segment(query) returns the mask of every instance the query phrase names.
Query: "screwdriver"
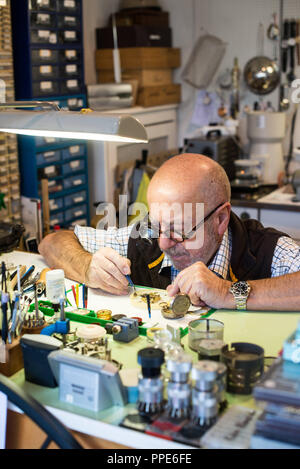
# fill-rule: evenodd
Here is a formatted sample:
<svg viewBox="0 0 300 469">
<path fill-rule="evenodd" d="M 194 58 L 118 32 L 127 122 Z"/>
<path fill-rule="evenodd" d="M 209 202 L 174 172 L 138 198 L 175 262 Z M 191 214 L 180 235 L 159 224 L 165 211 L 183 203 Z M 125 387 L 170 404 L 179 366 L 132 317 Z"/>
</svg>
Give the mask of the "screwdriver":
<svg viewBox="0 0 300 469">
<path fill-rule="evenodd" d="M 133 288 L 134 292 L 136 292 L 136 289 L 134 284 L 130 276 L 131 275 L 125 275 L 125 276 L 129 283 L 132 288 Z"/>
</svg>

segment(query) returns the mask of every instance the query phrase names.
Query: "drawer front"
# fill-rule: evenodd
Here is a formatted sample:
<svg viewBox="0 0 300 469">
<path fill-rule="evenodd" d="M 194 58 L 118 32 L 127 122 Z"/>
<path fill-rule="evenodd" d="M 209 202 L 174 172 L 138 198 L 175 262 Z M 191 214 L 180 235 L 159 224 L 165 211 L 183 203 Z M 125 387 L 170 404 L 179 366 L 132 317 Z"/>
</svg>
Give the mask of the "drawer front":
<svg viewBox="0 0 300 469">
<path fill-rule="evenodd" d="M 71 48 L 68 48 L 68 49 L 60 51 L 60 62 L 67 62 L 65 63 L 73 62 L 77 62 L 81 60 L 81 54 L 80 50 L 75 49 Z"/>
<path fill-rule="evenodd" d="M 261 219 L 261 223 L 266 227 L 272 227 L 285 233 L 286 233 L 295 239 L 300 241 L 300 212 L 294 212 L 277 210 L 273 210 L 261 209 L 261 213 L 260 217 Z"/>
<path fill-rule="evenodd" d="M 37 156 L 37 164 L 39 165 L 50 164 L 55 162 L 59 162 L 61 157 L 61 154 L 59 150 L 55 150 L 57 151 L 49 151 L 41 153 L 37 153 L 36 158 Z"/>
<path fill-rule="evenodd" d="M 30 0 L 29 3 L 29 9 L 36 10 L 44 10 L 49 11 L 47 10 L 55 11 L 56 9 L 56 0 Z"/>
<path fill-rule="evenodd" d="M 80 2 L 77 0 L 57 0 L 58 2 L 57 6 L 59 11 L 62 12 L 70 14 L 73 13 L 79 13 L 80 11 Z"/>
<path fill-rule="evenodd" d="M 87 209 L 86 205 L 82 205 L 82 206 L 73 207 L 73 208 L 66 210 L 65 214 L 65 218 L 66 222 L 68 222 L 74 219 L 76 219 L 85 218 L 87 214 Z"/>
<path fill-rule="evenodd" d="M 34 97 L 35 96 L 40 96 L 51 95 L 49 94 L 55 95 L 59 94 L 59 85 L 57 81 L 49 80 L 40 80 L 42 81 L 34 82 L 32 88 Z"/>
<path fill-rule="evenodd" d="M 83 174 L 81 174 L 76 176 L 65 178 L 63 181 L 63 183 L 64 189 L 68 189 L 73 188 L 86 184 L 86 176 Z"/>
<path fill-rule="evenodd" d="M 232 209 L 233 212 L 243 220 L 252 219 L 260 220 L 259 219 L 259 210 L 255 208 L 245 207 L 237 207 L 233 206 Z"/>
<path fill-rule="evenodd" d="M 74 94 L 79 93 L 83 91 L 83 87 L 81 79 L 77 77 L 72 78 L 70 77 L 69 79 L 65 79 L 61 81 L 60 86 L 60 93 L 64 95 L 67 94 Z"/>
<path fill-rule="evenodd" d="M 35 64 L 39 64 L 43 63 L 43 64 L 47 63 L 55 65 L 58 61 L 59 53 L 57 50 L 48 49 L 44 49 L 40 48 L 42 49 L 32 49 L 31 53 L 31 57 L 33 65 Z"/>
<path fill-rule="evenodd" d="M 54 144 L 58 142 L 60 140 L 54 137 L 35 137 L 35 143 L 37 147 L 42 146 L 44 146 Z M 48 153 L 47 151 L 46 153 Z"/>
<path fill-rule="evenodd" d="M 73 145 L 63 150 L 62 151 L 62 159 L 65 160 L 71 159 L 71 158 L 83 156 L 85 153 L 85 145 Z"/>
<path fill-rule="evenodd" d="M 81 191 L 64 197 L 64 203 L 66 208 L 71 207 L 72 207 L 77 204 L 83 203 L 86 201 L 87 197 L 86 191 Z"/>
<path fill-rule="evenodd" d="M 59 15 L 58 18 L 58 27 L 64 29 L 71 27 L 71 28 L 80 29 L 81 25 L 80 23 L 80 19 L 78 16 L 70 15 L 64 14 L 66 15 Z"/>
<path fill-rule="evenodd" d="M 50 216 L 50 224 L 53 228 L 54 225 L 60 225 L 64 223 L 64 215 L 61 211 L 60 213 L 52 214 L 54 215 Z"/>
<path fill-rule="evenodd" d="M 32 72 L 33 80 L 40 80 L 55 79 L 59 78 L 59 67 L 57 66 L 52 65 L 48 64 L 47 65 L 43 64 L 44 65 L 34 66 L 32 68 Z"/>
<path fill-rule="evenodd" d="M 50 211 L 53 211 L 63 209 L 63 198 L 56 198 L 54 199 L 49 199 L 49 205 Z"/>
<path fill-rule="evenodd" d="M 57 44 L 58 40 L 57 33 L 55 30 L 45 29 L 39 29 L 33 30 L 32 28 L 31 33 L 31 43 L 34 44 Z"/>
<path fill-rule="evenodd" d="M 43 12 L 36 13 L 32 12 L 30 16 L 30 20 L 32 28 L 33 27 L 45 26 L 52 27 L 56 27 L 55 23 L 56 23 L 54 15 L 49 13 Z"/>
<path fill-rule="evenodd" d="M 81 159 L 77 159 L 79 160 L 74 160 L 62 166 L 62 171 L 63 175 L 69 175 L 79 171 L 83 171 L 85 168 L 85 161 Z"/>
</svg>

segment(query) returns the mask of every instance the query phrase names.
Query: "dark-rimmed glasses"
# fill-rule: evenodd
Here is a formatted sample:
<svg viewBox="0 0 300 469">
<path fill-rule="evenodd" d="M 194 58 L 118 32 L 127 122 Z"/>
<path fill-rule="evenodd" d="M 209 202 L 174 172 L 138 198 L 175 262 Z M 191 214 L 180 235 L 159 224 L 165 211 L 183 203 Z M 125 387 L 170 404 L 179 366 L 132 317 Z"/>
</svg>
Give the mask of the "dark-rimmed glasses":
<svg viewBox="0 0 300 469">
<path fill-rule="evenodd" d="M 175 231 L 174 229 L 171 233 L 171 231 L 161 231 L 160 224 L 157 227 L 155 224 L 151 224 L 150 230 L 155 233 L 155 236 L 150 236 L 158 238 L 163 235 L 168 239 L 170 239 L 176 243 L 181 243 L 187 240 L 189 240 L 193 238 L 196 232 L 200 227 L 203 224 L 223 205 L 224 205 L 224 201 L 216 207 L 208 214 L 196 225 L 186 234 L 182 234 Z"/>
</svg>

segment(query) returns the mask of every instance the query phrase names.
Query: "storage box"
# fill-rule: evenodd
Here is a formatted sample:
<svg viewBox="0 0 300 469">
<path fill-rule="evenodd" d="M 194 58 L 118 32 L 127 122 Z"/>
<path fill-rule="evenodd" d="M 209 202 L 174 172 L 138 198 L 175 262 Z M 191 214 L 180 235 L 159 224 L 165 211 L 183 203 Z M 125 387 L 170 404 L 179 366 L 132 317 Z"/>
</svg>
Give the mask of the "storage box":
<svg viewBox="0 0 300 469">
<path fill-rule="evenodd" d="M 117 27 L 118 48 L 137 47 L 172 47 L 172 32 L 170 28 L 139 25 L 134 25 L 132 26 L 125 26 Z M 111 27 L 106 28 L 96 28 L 96 41 L 98 49 L 106 49 L 114 47 L 113 31 Z"/>
<path fill-rule="evenodd" d="M 138 80 L 138 87 L 154 86 L 158 86 L 163 85 L 172 84 L 172 69 L 164 69 L 150 70 L 144 69 L 146 70 L 124 70 L 122 73 L 122 81 L 124 82 L 134 80 Z M 98 71 L 98 83 L 110 83 L 114 82 L 114 72 L 109 70 Z"/>
<path fill-rule="evenodd" d="M 159 11 L 151 9 L 139 8 L 133 9 L 120 11 L 115 14 L 117 26 L 128 26 L 135 25 L 162 26 L 169 27 L 169 13 L 165 11 Z M 112 16 L 110 16 L 109 23 L 111 26 L 112 22 Z"/>
<path fill-rule="evenodd" d="M 123 70 L 152 69 L 167 69 L 180 67 L 181 63 L 180 56 L 180 48 L 174 48 L 148 47 L 138 47 L 136 48 L 124 48 L 120 49 L 120 57 L 121 67 Z M 113 49 L 98 49 L 96 52 L 96 70 L 113 70 Z"/>
<path fill-rule="evenodd" d="M 168 85 L 153 87 L 144 87 L 139 90 L 138 95 L 137 104 L 141 106 L 146 107 L 156 106 L 177 103 L 181 102 L 181 85 L 176 84 L 172 84 Z"/>
</svg>

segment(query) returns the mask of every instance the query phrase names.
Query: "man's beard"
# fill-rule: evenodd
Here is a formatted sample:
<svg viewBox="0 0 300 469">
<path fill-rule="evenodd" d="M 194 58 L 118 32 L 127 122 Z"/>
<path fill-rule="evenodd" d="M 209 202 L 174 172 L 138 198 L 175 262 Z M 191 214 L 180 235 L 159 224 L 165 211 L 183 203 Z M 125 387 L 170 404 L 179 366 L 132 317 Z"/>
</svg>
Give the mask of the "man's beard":
<svg viewBox="0 0 300 469">
<path fill-rule="evenodd" d="M 209 241 L 205 247 L 205 245 L 198 249 L 192 249 L 188 250 L 181 244 L 177 244 L 168 249 L 162 251 L 170 258 L 175 269 L 180 271 L 188 267 L 196 262 L 202 262 L 207 265 L 209 263 L 219 247 L 221 241 L 213 230 L 214 229 L 208 229 L 206 236 Z"/>
</svg>

